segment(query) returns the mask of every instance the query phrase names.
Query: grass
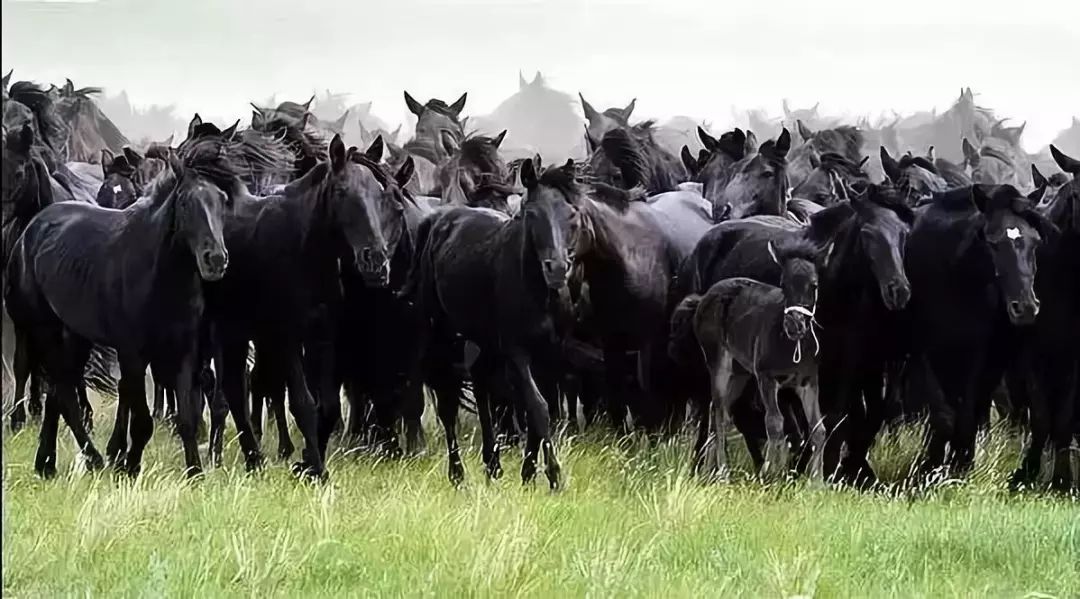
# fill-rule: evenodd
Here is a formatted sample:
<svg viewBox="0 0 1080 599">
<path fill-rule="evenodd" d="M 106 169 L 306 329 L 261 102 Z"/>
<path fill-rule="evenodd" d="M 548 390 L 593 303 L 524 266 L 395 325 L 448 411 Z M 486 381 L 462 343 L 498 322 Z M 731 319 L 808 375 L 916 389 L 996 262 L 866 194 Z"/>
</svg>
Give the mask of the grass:
<svg viewBox="0 0 1080 599">
<path fill-rule="evenodd" d="M 429 422 L 429 455 L 397 462 L 337 453 L 330 459 L 331 482 L 322 486 L 300 484 L 278 463 L 255 475 L 244 475 L 234 442 L 226 448 L 226 466 L 193 483 L 182 478 L 180 444 L 158 428 L 139 479 L 133 482 L 113 474 L 87 475 L 74 463 L 71 439 L 63 435 L 58 479 L 42 482 L 32 472 L 35 431 L 3 438 L 3 593 L 5 597 L 68 596 L 495 596 L 582 597 L 819 596 L 823 597 L 1080 596 L 1080 503 L 1048 494 L 1009 495 L 1004 480 L 1016 462 L 1017 442 L 998 430 L 981 439 L 977 470 L 966 480 L 923 491 L 897 485 L 884 492 L 864 493 L 792 483 L 766 486 L 743 477 L 724 485 L 704 485 L 687 476 L 688 450 L 685 439 L 652 447 L 638 439 L 615 441 L 591 434 L 559 443 L 568 488 L 558 494 L 519 484 L 516 451 L 504 452 L 505 478 L 492 484 L 484 481 L 474 438 L 466 436 L 467 486 L 457 491 L 448 485 L 441 438 Z M 886 480 L 901 480 L 916 453 L 917 435 L 909 430 L 887 436 L 874 451 L 874 462 Z M 110 426 L 102 410 L 94 437 L 103 448 Z"/>
</svg>

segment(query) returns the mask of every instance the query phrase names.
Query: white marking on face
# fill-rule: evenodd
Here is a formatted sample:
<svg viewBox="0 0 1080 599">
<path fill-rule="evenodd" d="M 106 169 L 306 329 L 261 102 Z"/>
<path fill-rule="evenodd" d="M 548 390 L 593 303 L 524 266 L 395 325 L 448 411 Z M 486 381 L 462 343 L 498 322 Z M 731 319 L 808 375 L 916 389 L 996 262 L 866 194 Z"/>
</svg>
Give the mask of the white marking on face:
<svg viewBox="0 0 1080 599">
<path fill-rule="evenodd" d="M 1015 240 L 1021 238 L 1021 233 L 1019 229 L 1014 227 L 1006 229 L 1006 233 L 1007 237 L 1011 240 Z"/>
<path fill-rule="evenodd" d="M 119 185 L 115 185 L 111 188 L 114 194 L 118 194 L 122 191 L 122 187 Z"/>
</svg>

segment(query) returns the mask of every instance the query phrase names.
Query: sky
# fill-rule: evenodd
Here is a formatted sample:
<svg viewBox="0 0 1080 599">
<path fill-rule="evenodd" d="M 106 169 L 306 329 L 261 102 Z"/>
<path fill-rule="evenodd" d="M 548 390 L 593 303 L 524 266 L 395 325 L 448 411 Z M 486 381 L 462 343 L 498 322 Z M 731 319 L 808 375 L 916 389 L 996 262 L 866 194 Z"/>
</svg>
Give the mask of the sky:
<svg viewBox="0 0 1080 599">
<path fill-rule="evenodd" d="M 824 113 L 860 115 L 948 108 L 964 85 L 974 89 L 977 102 L 1027 125 L 1023 144 L 1033 151 L 1045 145 L 1080 112 L 1080 2 L 1060 0 L 999 1 L 935 0 L 874 1 L 712 0 L 458 0 L 2 0 L 2 61 L 4 70 L 15 68 L 15 78 L 61 83 L 68 76 L 79 86 L 101 86 L 112 92 L 125 88 L 134 103 L 175 104 L 184 115 L 196 111 L 231 118 L 250 114 L 249 101 L 259 102 L 276 93 L 279 99 L 305 100 L 315 90 L 347 91 L 356 102 L 372 100 L 374 113 L 393 123 L 405 120 L 403 88 L 422 101 L 434 96 L 450 101 L 468 91 L 466 114 L 485 114 L 517 89 L 519 69 L 530 79 L 538 69 L 551 86 L 572 93 L 582 91 L 593 106 L 622 106 L 636 96 L 638 118 L 688 115 L 721 126 L 732 121 L 732 108 L 762 108 L 779 117 L 783 97 L 797 108 L 820 102 Z"/>
</svg>

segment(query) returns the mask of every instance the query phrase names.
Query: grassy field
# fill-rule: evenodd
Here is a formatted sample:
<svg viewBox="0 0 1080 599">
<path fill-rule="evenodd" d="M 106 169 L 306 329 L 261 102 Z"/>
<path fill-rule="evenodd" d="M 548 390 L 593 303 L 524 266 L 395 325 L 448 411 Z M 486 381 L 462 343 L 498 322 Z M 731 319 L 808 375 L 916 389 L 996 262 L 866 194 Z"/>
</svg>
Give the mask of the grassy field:
<svg viewBox="0 0 1080 599">
<path fill-rule="evenodd" d="M 640 440 L 615 441 L 593 436 L 561 440 L 560 447 L 568 485 L 559 495 L 518 483 L 516 451 L 504 453 L 505 478 L 491 485 L 484 480 L 474 439 L 466 435 L 467 486 L 457 491 L 448 485 L 441 439 L 429 423 L 428 456 L 395 462 L 338 453 L 330 459 L 331 482 L 323 486 L 300 485 L 280 463 L 252 476 L 244 474 L 233 442 L 227 449 L 227 466 L 194 483 L 181 478 L 179 443 L 158 428 L 140 479 L 134 483 L 109 472 L 91 477 L 73 464 L 71 438 L 63 436 L 60 477 L 42 482 L 32 472 L 35 430 L 3 440 L 3 593 L 5 597 L 114 595 L 125 596 L 417 596 L 666 597 L 739 596 L 1080 597 L 1080 502 L 1041 494 L 1009 495 L 1004 480 L 1016 461 L 1018 442 L 999 431 L 980 441 L 979 466 L 970 479 L 923 492 L 897 486 L 871 494 L 794 483 L 765 486 L 744 478 L 725 485 L 704 485 L 687 476 L 688 449 L 684 441 L 650 447 Z M 874 462 L 885 479 L 901 480 L 917 449 L 914 430 L 889 435 L 874 451 Z M 102 409 L 95 437 L 103 448 L 110 425 Z"/>
</svg>

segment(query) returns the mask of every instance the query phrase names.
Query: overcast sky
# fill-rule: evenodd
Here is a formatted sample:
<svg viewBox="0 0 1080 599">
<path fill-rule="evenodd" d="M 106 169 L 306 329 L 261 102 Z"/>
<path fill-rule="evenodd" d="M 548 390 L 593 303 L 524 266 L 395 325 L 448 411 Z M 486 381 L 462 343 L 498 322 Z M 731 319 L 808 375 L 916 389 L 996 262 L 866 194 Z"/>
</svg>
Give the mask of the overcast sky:
<svg viewBox="0 0 1080 599">
<path fill-rule="evenodd" d="M 731 106 L 762 107 L 779 116 L 785 95 L 797 107 L 821 101 L 824 112 L 860 114 L 948 107 L 962 85 L 974 88 L 979 103 L 1028 123 L 1025 144 L 1032 150 L 1047 143 L 1080 109 L 1080 1 L 835 0 L 660 0 L 469 0 L 454 2 L 427 0 L 85 0 L 75 1 L 3 0 L 2 62 L 19 79 L 59 82 L 70 76 L 77 84 L 127 89 L 135 103 L 174 103 L 184 110 L 227 116 L 248 115 L 247 102 L 271 95 L 303 100 L 315 89 L 351 92 L 354 101 L 373 100 L 375 113 L 394 123 L 404 119 L 403 87 L 422 100 L 435 95 L 449 101 L 468 90 L 467 114 L 484 114 L 518 88 L 517 70 L 542 71 L 551 86 L 570 92 L 582 91 L 595 106 L 622 105 L 636 95 L 638 117 L 686 114 L 722 125 L 731 120 Z"/>
</svg>

